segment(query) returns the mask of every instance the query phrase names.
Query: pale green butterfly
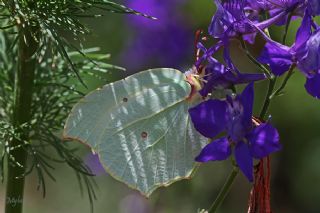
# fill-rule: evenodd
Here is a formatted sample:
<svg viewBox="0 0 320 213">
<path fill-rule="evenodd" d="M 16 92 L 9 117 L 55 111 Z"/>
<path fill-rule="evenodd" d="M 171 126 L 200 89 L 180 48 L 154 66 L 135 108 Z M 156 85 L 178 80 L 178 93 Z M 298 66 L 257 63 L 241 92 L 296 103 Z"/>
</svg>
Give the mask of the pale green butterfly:
<svg viewBox="0 0 320 213">
<path fill-rule="evenodd" d="M 207 139 L 197 132 L 190 121 L 188 110 L 193 104 L 187 100 L 192 92 L 192 88 L 185 74 L 175 69 L 161 68 L 144 71 L 130 76 L 122 80 L 107 85 L 90 93 L 75 105 L 66 122 L 64 133 L 64 139 L 75 139 L 90 146 L 94 152 L 98 154 L 100 161 L 108 173 L 118 180 L 139 191 L 147 197 L 156 189 L 162 186 L 167 186 L 178 180 L 190 178 L 196 166 L 194 158 L 200 151 L 203 146 L 207 143 Z"/>
</svg>

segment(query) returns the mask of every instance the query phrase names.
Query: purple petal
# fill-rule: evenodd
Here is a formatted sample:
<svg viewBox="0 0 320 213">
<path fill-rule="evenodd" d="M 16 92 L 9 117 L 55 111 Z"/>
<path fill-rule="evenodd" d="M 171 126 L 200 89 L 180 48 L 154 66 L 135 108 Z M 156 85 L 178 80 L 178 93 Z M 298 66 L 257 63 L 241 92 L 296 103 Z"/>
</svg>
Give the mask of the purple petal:
<svg viewBox="0 0 320 213">
<path fill-rule="evenodd" d="M 250 33 L 252 34 L 247 34 L 243 35 L 243 39 L 249 43 L 252 44 L 254 44 L 256 36 L 257 36 L 257 33 Z"/>
<path fill-rule="evenodd" d="M 320 74 L 318 73 L 312 77 L 308 78 L 307 79 L 305 85 L 305 87 L 308 93 L 312 96 L 318 99 L 320 99 Z"/>
<path fill-rule="evenodd" d="M 206 60 L 208 60 L 210 63 L 218 61 L 211 56 L 216 53 L 223 45 L 223 43 L 221 40 L 214 45 L 208 49 L 205 48 L 203 44 L 199 42 L 197 45 L 197 49 L 198 47 L 202 52 L 203 50 L 203 55 L 197 60 L 195 64 L 197 68 Z"/>
<path fill-rule="evenodd" d="M 252 156 L 259 159 L 263 158 L 267 156 L 271 153 L 278 151 L 281 149 L 281 145 L 279 142 L 279 134 L 277 130 L 271 125 L 267 123 L 264 123 L 255 128 L 249 135 L 248 137 L 247 137 L 250 142 L 250 149 Z"/>
<path fill-rule="evenodd" d="M 243 106 L 242 107 L 240 100 L 239 102 L 239 97 L 236 97 L 236 99 L 232 99 L 228 97 L 227 98 L 229 104 L 228 111 L 227 129 L 228 135 L 231 139 L 233 141 L 238 141 L 242 140 L 247 133 L 247 126 L 244 125 Z"/>
<path fill-rule="evenodd" d="M 226 113 L 227 105 L 225 101 L 213 100 L 210 100 L 203 102 L 198 105 L 194 107 L 189 109 L 189 113 L 192 121 L 196 130 L 206 137 L 211 138 L 215 137 L 218 134 L 224 130 L 226 126 Z"/>
<path fill-rule="evenodd" d="M 253 9 L 258 11 L 263 10 L 267 10 L 271 9 L 272 5 L 268 0 L 248 0 L 246 1 L 249 6 Z"/>
<path fill-rule="evenodd" d="M 311 15 L 315 16 L 320 15 L 320 1 L 318 0 L 308 0 L 308 8 L 311 12 Z"/>
<path fill-rule="evenodd" d="M 220 160 L 224 160 L 228 158 L 231 154 L 231 150 L 228 139 L 225 136 L 224 138 L 218 139 L 213 141 L 204 147 L 201 152 L 195 159 L 196 161 L 201 162 L 213 161 Z"/>
<path fill-rule="evenodd" d="M 231 23 L 235 21 L 231 14 L 226 11 L 220 2 L 221 1 L 215 1 L 217 9 L 215 14 L 212 19 L 211 23 L 208 30 L 210 35 L 214 37 L 215 38 L 222 38 L 226 30 L 231 24 Z"/>
<path fill-rule="evenodd" d="M 243 139 L 247 133 L 251 130 L 252 126 L 252 122 L 251 120 L 254 95 L 253 88 L 253 83 L 250 83 L 244 90 L 242 94 L 237 96 L 235 99 L 230 98 L 232 97 L 227 97 L 228 106 L 227 117 L 227 131 L 229 136 L 232 140 L 233 141 L 239 141 Z"/>
<path fill-rule="evenodd" d="M 211 63 L 206 67 L 205 71 L 206 75 L 205 74 L 204 80 L 206 80 L 206 82 L 202 88 L 199 92 L 203 97 L 205 97 L 215 89 L 218 88 L 228 88 L 233 85 L 246 83 L 250 83 L 252 82 L 266 79 L 266 76 L 263 74 L 240 73 L 233 72 L 222 64 L 216 61 L 211 61 Z"/>
<path fill-rule="evenodd" d="M 223 52 L 223 56 L 224 60 L 226 63 L 227 67 L 228 67 L 238 73 L 240 72 L 235 66 L 232 61 L 230 54 L 230 49 L 228 36 L 227 38 L 226 36 L 222 39 L 224 47 Z"/>
<path fill-rule="evenodd" d="M 245 15 L 244 14 L 243 5 L 244 7 L 244 1 L 242 0 L 234 0 L 230 1 L 223 1 L 223 5 L 226 10 L 227 11 L 237 20 L 239 20 L 244 19 Z"/>
<path fill-rule="evenodd" d="M 214 88 L 218 86 L 227 87 L 231 84 L 224 79 L 223 78 L 223 74 L 229 71 L 228 70 L 223 64 L 213 61 L 211 61 L 211 63 L 207 66 L 205 70 L 205 74 L 206 74 L 204 78 L 206 82 L 203 87 L 199 92 L 203 97 L 205 97 L 214 90 Z"/>
<path fill-rule="evenodd" d="M 304 47 L 305 48 L 299 48 L 301 49 L 297 52 L 298 64 L 299 69 L 307 75 L 311 72 L 315 71 L 320 69 L 320 30 L 319 30 L 311 36 L 306 43 Z"/>
<path fill-rule="evenodd" d="M 297 14 L 302 16 L 305 8 L 303 4 L 304 4 L 304 0 L 268 0 L 274 7 L 269 12 L 271 17 L 273 17 L 282 12 L 284 12 L 287 14 L 286 15 L 283 19 L 279 20 L 276 24 L 278 25 L 282 25 L 286 24 L 289 17 L 290 12 L 291 13 L 296 15 Z M 293 16 L 291 19 L 291 21 L 297 18 L 297 16 Z"/>
<path fill-rule="evenodd" d="M 242 73 L 236 73 L 230 70 L 231 69 L 225 69 L 228 70 L 224 73 L 219 75 L 215 75 L 214 81 L 215 79 L 215 83 L 214 85 L 219 87 L 220 88 L 228 88 L 233 85 L 240 84 L 245 84 L 257 81 L 266 79 L 266 77 L 264 74 L 260 74 Z"/>
<path fill-rule="evenodd" d="M 243 120 L 242 122 L 245 129 L 250 129 L 252 125 L 252 114 L 254 98 L 254 84 L 252 83 L 250 83 L 243 91 L 240 97 L 240 100 L 243 107 Z"/>
<path fill-rule="evenodd" d="M 302 21 L 301 25 L 298 30 L 297 32 L 296 39 L 294 46 L 294 49 L 299 49 L 301 45 L 302 45 L 308 40 L 311 35 L 311 29 L 312 21 L 312 17 L 306 12 Z"/>
<path fill-rule="evenodd" d="M 262 30 L 263 30 L 269 27 L 274 24 L 278 24 L 282 25 L 282 24 L 286 23 L 286 17 L 288 17 L 287 12 L 285 11 L 278 11 L 278 12 L 270 16 L 273 18 L 268 19 L 256 24 L 255 26 Z"/>
<path fill-rule="evenodd" d="M 253 161 L 248 145 L 241 141 L 239 141 L 236 146 L 235 149 L 235 158 L 238 165 L 240 169 L 248 179 L 251 182 L 253 182 Z"/>
<path fill-rule="evenodd" d="M 258 60 L 261 62 L 269 65 L 273 73 L 278 76 L 282 75 L 284 72 L 288 71 L 290 67 L 292 64 L 292 56 L 290 53 L 290 48 L 287 47 L 283 45 L 279 44 L 275 42 L 267 42 Z"/>
</svg>

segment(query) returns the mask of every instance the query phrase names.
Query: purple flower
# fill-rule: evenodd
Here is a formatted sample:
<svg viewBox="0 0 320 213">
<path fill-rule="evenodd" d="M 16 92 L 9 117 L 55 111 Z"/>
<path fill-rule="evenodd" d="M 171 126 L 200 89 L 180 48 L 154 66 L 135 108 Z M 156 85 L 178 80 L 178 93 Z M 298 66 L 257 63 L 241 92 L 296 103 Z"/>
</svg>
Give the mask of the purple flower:
<svg viewBox="0 0 320 213">
<path fill-rule="evenodd" d="M 204 84 L 199 92 L 204 98 L 215 89 L 225 89 L 229 88 L 234 85 L 239 84 L 248 83 L 252 82 L 266 79 L 266 75 L 264 74 L 242 73 L 235 67 L 231 61 L 230 55 L 227 47 L 224 50 L 225 56 L 225 60 L 229 66 L 226 66 L 219 62 L 211 56 L 222 46 L 223 43 L 228 44 L 226 40 L 225 42 L 219 42 L 215 45 L 208 49 L 206 49 L 202 43 L 198 43 L 197 48 L 201 50 L 204 53 L 201 58 L 197 61 L 196 66 L 199 70 L 201 64 L 205 61 L 209 63 L 202 69 L 202 73 L 204 70 L 204 75 L 203 80 Z"/>
<path fill-rule="evenodd" d="M 205 69 L 204 82 L 205 82 L 202 88 L 199 92 L 203 97 L 205 97 L 214 90 L 223 88 L 224 89 L 230 88 L 232 86 L 238 84 L 248 83 L 252 82 L 266 79 L 266 76 L 263 74 L 244 73 L 240 73 L 237 69 L 231 69 L 220 63 L 216 60 L 212 58 L 211 59 L 208 65 L 203 69 Z"/>
<path fill-rule="evenodd" d="M 251 13 L 246 13 L 247 9 L 251 7 L 255 7 L 256 8 L 265 4 L 261 1 L 260 4 L 255 4 L 241 0 L 231 0 L 221 3 L 220 0 L 216 0 L 217 11 L 216 12 L 209 27 L 209 34 L 215 38 L 223 39 L 227 37 L 227 38 L 236 37 L 240 35 L 245 37 L 243 38 L 252 44 L 258 28 L 262 30 L 270 26 L 276 22 L 280 20 L 288 14 L 288 11 L 282 11 L 277 14 L 271 18 L 263 21 L 259 22 L 258 14 L 254 15 Z M 264 5 L 269 5 L 268 3 Z"/>
<path fill-rule="evenodd" d="M 286 11 L 286 15 L 279 20 L 276 24 L 281 25 L 283 25 L 287 23 L 289 16 L 292 16 L 292 20 L 296 19 L 298 17 L 302 17 L 306 11 L 307 9 L 312 16 L 320 15 L 320 1 L 318 0 L 263 0 L 269 2 L 270 7 L 269 9 L 269 13 L 271 16 L 275 16 Z"/>
<path fill-rule="evenodd" d="M 303 16 L 306 10 L 308 9 L 311 15 L 315 16 L 320 14 L 320 2 L 317 0 L 268 0 L 273 7 L 272 7 L 270 11 L 270 15 L 275 15 L 283 11 L 287 11 L 289 16 L 290 12 L 293 16 Z M 287 21 L 283 21 L 284 24 Z"/>
<path fill-rule="evenodd" d="M 272 9 L 273 6 L 271 2 L 267 0 L 246 0 L 246 10 L 251 9 L 249 10 L 256 11 L 259 13 L 263 11 L 267 11 L 271 9 Z"/>
<path fill-rule="evenodd" d="M 253 84 L 252 82 L 244 90 L 241 95 L 236 96 L 235 98 L 227 97 L 227 100 L 223 101 L 219 100 L 208 100 L 190 109 L 189 108 L 189 113 L 196 130 L 206 137 L 212 138 L 225 131 L 227 132 L 227 136 L 214 140 L 206 146 L 203 149 L 200 154 L 196 157 L 196 161 L 201 162 L 224 160 L 228 158 L 232 153 L 232 148 L 234 147 L 235 160 L 242 171 L 249 181 L 253 181 L 253 158 L 261 159 L 276 151 L 280 150 L 281 146 L 279 142 L 279 135 L 276 129 L 267 123 L 260 124 L 259 126 L 253 126 L 252 119 L 252 112 L 254 95 Z"/>
<path fill-rule="evenodd" d="M 239 38 L 240 35 L 245 40 L 250 43 L 254 43 L 255 38 L 257 33 L 268 27 L 276 22 L 280 20 L 288 14 L 288 11 L 283 11 L 279 13 L 271 18 L 260 22 L 260 16 L 259 12 L 263 10 L 268 8 L 272 8 L 272 4 L 261 0 L 257 2 L 246 0 L 234 0 L 224 1 L 222 4 L 220 0 L 215 0 L 217 10 L 215 14 L 212 19 L 211 23 L 208 30 L 210 35 L 214 38 L 218 38 L 219 40 L 217 44 L 207 50 L 201 49 L 205 52 L 196 65 L 197 66 L 205 60 L 210 60 L 210 59 L 215 51 L 222 46 L 224 46 L 224 59 L 228 66 L 229 67 L 235 70 L 230 56 L 229 49 L 229 43 L 231 38 Z"/>
<path fill-rule="evenodd" d="M 217 9 L 215 14 L 209 27 L 209 34 L 215 38 L 223 39 L 225 37 L 235 37 L 239 34 L 250 34 L 255 32 L 255 30 L 248 21 L 245 15 L 243 6 L 242 1 L 234 0 L 229 1 L 223 4 L 218 0 L 215 1 Z"/>
<path fill-rule="evenodd" d="M 266 37 L 267 42 L 259 58 L 260 62 L 268 64 L 275 75 L 279 76 L 288 71 L 290 67 L 294 64 L 296 64 L 300 71 L 304 74 L 306 78 L 306 82 L 305 87 L 308 93 L 314 97 L 320 98 L 320 84 L 314 83 L 319 81 L 320 77 L 320 29 L 316 29 L 313 33 L 312 28 L 313 23 L 311 15 L 307 11 L 304 17 L 301 25 L 297 33 L 295 43 L 290 47 L 285 46 L 270 39 Z"/>
</svg>

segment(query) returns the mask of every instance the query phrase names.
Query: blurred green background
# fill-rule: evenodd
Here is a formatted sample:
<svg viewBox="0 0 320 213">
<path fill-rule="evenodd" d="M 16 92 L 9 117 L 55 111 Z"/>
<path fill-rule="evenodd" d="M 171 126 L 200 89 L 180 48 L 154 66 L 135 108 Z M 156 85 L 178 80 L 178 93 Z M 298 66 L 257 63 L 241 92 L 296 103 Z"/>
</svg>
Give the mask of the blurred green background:
<svg viewBox="0 0 320 213">
<path fill-rule="evenodd" d="M 271 106 L 272 122 L 278 129 L 281 135 L 282 151 L 272 155 L 272 178 L 271 187 L 272 205 L 274 212 L 299 212 L 316 213 L 320 212 L 320 116 L 320 101 L 313 98 L 307 94 L 304 88 L 305 78 L 297 71 L 290 81 L 283 96 L 275 99 Z M 98 185 L 97 195 L 98 199 L 94 204 L 96 213 L 107 213 L 111 212 L 120 213 L 195 213 L 198 209 L 209 207 L 221 188 L 231 169 L 230 161 L 204 164 L 200 168 L 192 180 L 178 182 L 169 187 L 158 190 L 148 200 L 141 196 L 135 191 L 129 189 L 106 174 L 100 174 L 95 178 Z M 146 68 L 168 65 L 157 61 L 146 60 L 148 54 L 140 55 L 134 69 L 129 68 L 125 52 L 144 32 L 142 28 L 136 33 L 129 21 L 133 16 L 106 13 L 104 17 L 97 19 L 85 21 L 92 30 L 92 34 L 86 38 L 85 47 L 101 47 L 101 52 L 110 53 L 112 57 L 110 63 L 125 67 L 127 72 L 115 71 L 108 74 L 108 80 L 112 81 Z M 44 199 L 36 189 L 37 179 L 35 173 L 27 178 L 25 197 L 24 213 L 54 213 L 58 212 L 75 213 L 86 213 L 90 211 L 89 203 L 85 196 L 81 197 L 79 187 L 75 176 L 71 169 L 66 167 L 57 167 L 56 172 L 57 182 L 47 180 L 47 195 Z M 188 32 L 185 36 L 192 39 L 197 28 L 206 30 L 215 10 L 212 0 L 190 1 L 185 0 L 174 13 L 183 20 Z M 237 179 L 230 193 L 218 212 L 227 213 L 247 212 L 247 202 L 251 186 L 241 173 Z M 232 43 L 232 56 L 239 69 L 246 72 L 259 72 L 256 67 L 249 62 L 240 48 L 238 43 Z M 193 40 L 188 45 L 184 47 L 185 59 L 178 62 L 176 67 L 185 70 L 193 65 L 194 59 Z M 263 82 L 256 84 L 256 113 L 260 108 L 267 85 Z M 251 47 L 254 54 L 258 55 L 264 45 L 262 38 L 257 38 L 256 45 Z M 289 37 L 290 42 L 294 41 L 295 32 L 301 21 L 297 20 L 290 28 Z M 282 28 L 274 27 L 271 31 L 273 38 L 280 40 L 282 35 Z M 86 158 L 90 150 L 80 145 L 80 154 Z M 89 88 L 93 89 L 107 82 L 95 82 L 91 80 Z M 4 190 L 1 184 L 0 203 L 4 203 Z M 167 48 L 168 52 L 161 50 L 155 57 L 168 54 L 171 50 Z M 147 21 L 150 26 L 157 21 Z M 154 39 L 161 40 L 161 34 Z"/>
</svg>

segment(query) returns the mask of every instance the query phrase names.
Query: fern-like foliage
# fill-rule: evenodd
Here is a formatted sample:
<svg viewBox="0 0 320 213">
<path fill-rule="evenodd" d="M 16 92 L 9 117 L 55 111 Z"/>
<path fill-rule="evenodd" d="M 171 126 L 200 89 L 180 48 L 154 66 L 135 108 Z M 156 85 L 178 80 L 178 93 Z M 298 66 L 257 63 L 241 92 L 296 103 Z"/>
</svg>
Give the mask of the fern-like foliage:
<svg viewBox="0 0 320 213">
<path fill-rule="evenodd" d="M 68 141 L 61 141 L 61 131 L 67 116 L 73 106 L 84 94 L 78 89 L 83 87 L 70 70 L 68 61 L 65 61 L 63 57 L 59 55 L 45 55 L 44 58 L 39 59 L 36 69 L 35 83 L 32 105 L 32 117 L 31 121 L 17 128 L 12 125 L 13 121 L 13 115 L 12 117 L 14 98 L 14 72 L 17 68 L 15 62 L 17 59 L 17 49 L 14 44 L 14 34 L 0 32 L 0 153 L 0 172 L 1 178 L 3 181 L 5 159 L 9 159 L 9 163 L 13 163 L 19 165 L 10 153 L 14 149 L 22 147 L 28 154 L 28 166 L 24 175 L 27 175 L 35 171 L 38 177 L 38 189 L 42 191 L 44 197 L 46 193 L 46 188 L 45 181 L 47 177 L 55 181 L 54 169 L 56 164 L 63 163 L 68 165 L 74 170 L 79 182 L 81 191 L 86 190 L 92 208 L 93 201 L 96 197 L 94 189 L 95 184 L 90 170 L 84 163 L 73 148 Z M 85 50 L 80 53 L 76 51 L 70 52 L 66 51 L 79 75 L 84 76 L 92 76 L 97 79 L 106 81 L 103 77 L 105 73 L 112 69 L 120 69 L 120 67 L 113 66 L 104 62 L 110 55 L 95 53 L 100 49 L 96 48 L 91 49 Z M 21 140 L 20 135 L 21 132 L 30 132 L 30 141 L 23 141 L 23 145 L 16 147 L 9 146 L 10 142 L 16 139 Z"/>
<path fill-rule="evenodd" d="M 80 21 L 84 18 L 96 18 L 101 16 L 104 14 L 93 14 L 92 11 L 106 11 L 116 13 L 121 13 L 139 15 L 149 18 L 154 18 L 147 15 L 131 9 L 119 4 L 106 0 L 21 0 L 5 0 L 0 3 L 0 24 L 0 29 L 5 29 L 3 30 L 19 27 L 29 29 L 37 28 L 41 32 L 35 31 L 40 34 L 34 35 L 35 39 L 38 40 L 39 46 L 38 57 L 42 58 L 49 52 L 54 55 L 59 54 L 66 61 L 67 61 L 70 67 L 78 77 L 81 82 L 85 85 L 79 75 L 78 71 L 72 61 L 65 48 L 73 49 L 81 53 L 81 51 L 74 45 L 74 41 L 81 43 L 83 36 L 91 31 Z M 18 42 L 18 33 L 14 42 Z"/>
<path fill-rule="evenodd" d="M 91 31 L 82 23 L 83 18 L 96 18 L 103 15 L 102 11 L 139 15 L 151 18 L 150 16 L 143 14 L 119 4 L 106 0 L 1 0 L 0 5 L 0 153 L 0 173 L 3 180 L 4 162 L 8 158 L 8 163 L 20 166 L 11 153 L 15 149 L 24 149 L 28 156 L 29 163 L 24 176 L 34 171 L 38 174 L 38 189 L 42 190 L 44 196 L 46 192 L 45 178 L 48 177 L 55 181 L 54 169 L 56 163 L 66 163 L 74 170 L 81 187 L 86 189 L 92 207 L 92 203 L 95 198 L 94 184 L 90 170 L 77 155 L 68 142 L 62 141 L 60 136 L 64 121 L 71 108 L 83 95 L 79 88 L 85 84 L 81 77 L 86 74 L 101 78 L 102 74 L 108 70 L 118 68 L 103 62 L 108 56 L 95 53 L 96 49 L 82 50 L 83 37 Z M 28 46 L 31 40 L 36 50 L 30 60 L 36 61 L 35 73 L 31 112 L 32 117 L 30 121 L 17 127 L 14 123 L 13 116 L 15 97 L 15 76 L 18 69 L 19 53 L 18 46 L 22 44 Z M 19 147 L 14 147 L 9 143 L 15 140 L 20 140 Z M 49 156 L 46 154 L 49 149 L 57 154 Z M 25 135 L 28 134 L 28 140 L 24 141 L 20 135 Z M 100 10 L 101 14 L 95 14 Z"/>
</svg>

